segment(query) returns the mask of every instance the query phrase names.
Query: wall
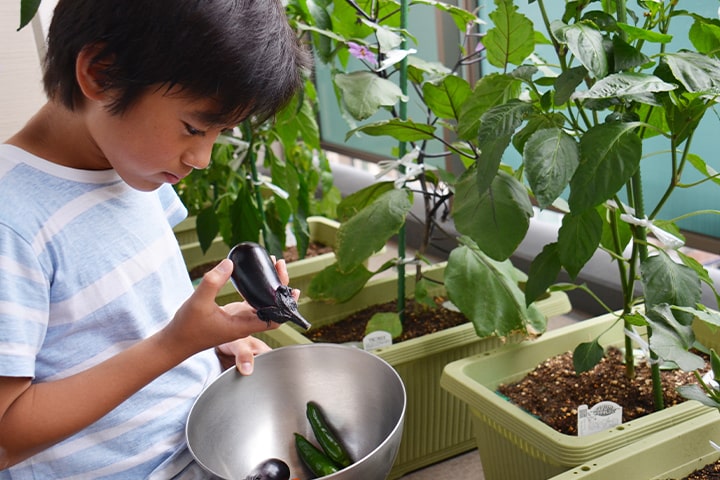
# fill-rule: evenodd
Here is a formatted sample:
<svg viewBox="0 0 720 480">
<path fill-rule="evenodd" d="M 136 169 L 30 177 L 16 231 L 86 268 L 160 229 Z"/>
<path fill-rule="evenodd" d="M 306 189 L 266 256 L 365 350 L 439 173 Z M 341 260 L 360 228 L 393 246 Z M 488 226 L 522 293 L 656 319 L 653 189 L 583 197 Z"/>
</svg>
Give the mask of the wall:
<svg viewBox="0 0 720 480">
<path fill-rule="evenodd" d="M 20 13 L 20 0 L 5 0 L 0 3 L 0 104 L 2 111 L 0 118 L 0 141 L 4 141 L 24 124 L 45 101 L 41 83 L 41 70 L 34 32 L 34 25 L 30 25 L 18 32 Z"/>
</svg>

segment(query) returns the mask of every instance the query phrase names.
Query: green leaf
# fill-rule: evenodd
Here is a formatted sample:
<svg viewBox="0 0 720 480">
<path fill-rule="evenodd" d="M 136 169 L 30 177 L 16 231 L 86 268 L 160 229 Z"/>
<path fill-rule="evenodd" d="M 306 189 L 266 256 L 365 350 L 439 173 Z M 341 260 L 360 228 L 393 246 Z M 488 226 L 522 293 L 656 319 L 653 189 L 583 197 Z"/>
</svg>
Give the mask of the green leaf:
<svg viewBox="0 0 720 480">
<path fill-rule="evenodd" d="M 523 160 L 525 167 L 525 173 L 531 188 L 540 208 L 544 209 L 552 205 L 568 185 L 579 163 L 579 148 L 576 141 L 561 128 L 549 128 L 535 132 L 528 140 L 523 151 Z"/>
<path fill-rule="evenodd" d="M 216 236 L 218 235 L 220 229 L 219 220 L 213 207 L 208 207 L 199 212 L 196 217 L 196 229 L 200 246 L 203 253 L 207 252 Z"/>
<path fill-rule="evenodd" d="M 639 167 L 642 151 L 641 140 L 634 131 L 640 124 L 615 122 L 601 124 L 591 128 L 583 136 L 580 142 L 580 163 L 570 183 L 571 190 L 568 202 L 573 211 L 580 211 L 594 207 L 614 196 L 626 183 Z"/>
<path fill-rule="evenodd" d="M 575 279 L 583 267 L 596 251 L 602 235 L 602 219 L 595 209 L 588 209 L 579 214 L 572 213 L 564 215 L 558 235 L 558 255 L 561 263 L 572 279 Z"/>
<path fill-rule="evenodd" d="M 575 372 L 579 374 L 590 370 L 601 361 L 604 355 L 604 350 L 597 340 L 579 344 L 575 349 L 573 353 L 573 363 Z"/>
<path fill-rule="evenodd" d="M 477 23 L 478 19 L 476 15 L 466 10 L 444 2 L 433 0 L 414 0 L 412 4 L 423 4 L 432 6 L 441 11 L 449 13 L 456 25 L 459 31 L 463 32 L 466 30 L 468 23 Z"/>
<path fill-rule="evenodd" d="M 712 108 L 715 103 L 709 103 L 702 97 L 697 97 L 688 102 L 678 103 L 669 101 L 665 103 L 665 116 L 671 134 L 678 145 L 694 133 L 708 108 Z"/>
<path fill-rule="evenodd" d="M 20 30 L 30 23 L 30 22 L 37 12 L 40 6 L 41 0 L 21 0 L 20 5 L 20 24 L 17 30 Z"/>
<path fill-rule="evenodd" d="M 488 30 L 482 41 L 486 47 L 487 59 L 490 64 L 500 68 L 505 68 L 508 64 L 521 65 L 533 52 L 535 47 L 534 38 L 534 27 L 532 21 L 518 12 L 518 7 L 510 0 L 495 0 L 496 9 L 488 15 L 495 26 Z"/>
<path fill-rule="evenodd" d="M 260 236 L 261 227 L 263 225 L 260 213 L 248 188 L 243 188 L 240 192 L 230 208 L 232 241 L 229 243 L 233 245 L 242 241 L 252 241 L 257 242 Z"/>
<path fill-rule="evenodd" d="M 378 197 L 387 192 L 394 189 L 394 182 L 378 181 L 345 197 L 340 203 L 337 208 L 338 219 L 341 223 L 346 221 L 357 213 L 376 200 Z"/>
<path fill-rule="evenodd" d="M 716 184 L 720 185 L 720 173 L 709 165 L 704 160 L 694 153 L 690 153 L 687 158 L 691 165 L 699 172 L 703 174 L 707 178 L 711 179 Z"/>
<path fill-rule="evenodd" d="M 361 132 L 373 136 L 389 136 L 394 138 L 399 141 L 407 142 L 411 142 L 423 140 L 429 140 L 434 138 L 435 127 L 431 125 L 417 123 L 410 120 L 403 120 L 395 118 L 385 121 L 377 122 L 359 127 L 350 131 L 346 135 L 346 140 L 357 132 Z"/>
<path fill-rule="evenodd" d="M 364 71 L 359 71 L 348 74 L 337 73 L 333 78 L 335 84 L 341 91 L 344 104 L 350 114 L 357 120 L 364 120 L 376 113 L 382 107 L 389 107 L 395 105 L 400 101 L 407 101 L 407 98 L 396 84 L 373 73 Z"/>
<path fill-rule="evenodd" d="M 437 117 L 448 119 L 458 119 L 460 116 L 460 109 L 462 105 L 471 93 L 471 88 L 468 82 L 461 78 L 453 75 L 447 75 L 439 85 L 429 83 L 423 84 L 423 93 L 426 104 Z"/>
<path fill-rule="evenodd" d="M 464 245 L 451 251 L 445 271 L 444 279 L 449 298 L 474 325 L 476 334 L 481 337 L 486 337 L 491 335 L 506 336 L 515 331 L 524 331 L 530 319 L 525 305 L 524 296 L 514 279 L 511 272 L 514 268 L 508 261 L 496 262 L 479 251 Z"/>
<path fill-rule="evenodd" d="M 678 393 L 683 397 L 689 400 L 694 400 L 706 406 L 714 408 L 720 408 L 720 404 L 713 401 L 707 394 L 704 389 L 698 385 L 693 384 L 691 385 L 681 385 L 677 387 Z"/>
<path fill-rule="evenodd" d="M 544 246 L 542 251 L 533 260 L 529 268 L 528 277 L 525 287 L 525 293 L 526 305 L 530 305 L 534 301 L 544 294 L 550 286 L 554 283 L 558 276 L 562 267 L 558 253 L 557 243 L 549 243 Z"/>
<path fill-rule="evenodd" d="M 670 69 L 675 79 L 682 83 L 686 90 L 690 92 L 703 93 L 709 93 L 712 97 L 717 96 L 720 85 L 720 60 L 690 51 L 683 51 L 676 53 L 668 53 L 663 56 L 663 61 Z"/>
<path fill-rule="evenodd" d="M 643 284 L 646 304 L 651 308 L 657 305 L 664 304 L 686 307 L 692 307 L 700 302 L 702 292 L 698 274 L 691 268 L 673 261 L 668 254 L 660 250 L 657 255 L 651 256 L 641 263 L 641 278 Z M 689 325 L 692 321 L 692 315 L 678 313 L 677 318 Z"/>
<path fill-rule="evenodd" d="M 399 314 L 394 312 L 381 312 L 373 315 L 366 325 L 365 332 L 365 336 L 375 331 L 385 331 L 390 333 L 392 338 L 395 339 L 401 335 L 403 331 L 403 326 Z"/>
<path fill-rule="evenodd" d="M 709 309 L 700 310 L 696 308 L 688 307 L 680 307 L 675 306 L 671 307 L 673 311 L 680 311 L 688 313 L 712 327 L 720 327 L 720 313 Z M 720 368 L 716 371 L 720 374 Z"/>
<path fill-rule="evenodd" d="M 382 194 L 365 208 L 346 221 L 342 223 L 337 233 L 335 251 L 337 258 L 338 269 L 343 272 L 349 272 L 361 264 L 373 254 L 383 248 L 388 240 L 400 230 L 412 205 L 410 192 L 403 189 L 393 189 Z"/>
<path fill-rule="evenodd" d="M 593 26 L 584 22 L 580 22 L 570 25 L 565 25 L 560 22 L 553 22 L 551 26 L 553 35 L 562 43 L 566 44 L 568 48 L 573 54 L 592 75 L 596 78 L 604 78 L 608 73 L 608 60 L 603 45 L 603 38 L 602 33 Z"/>
<path fill-rule="evenodd" d="M 713 20 L 698 16 L 695 16 L 695 20 L 688 33 L 688 37 L 697 51 L 702 54 L 711 55 L 717 58 L 720 47 L 720 26 L 717 22 L 713 23 Z"/>
<path fill-rule="evenodd" d="M 528 139 L 537 131 L 549 128 L 562 128 L 565 122 L 565 117 L 559 113 L 550 113 L 546 114 L 529 115 L 524 125 L 512 138 L 512 143 L 516 150 L 522 154 L 524 154 L 524 149 Z"/>
<path fill-rule="evenodd" d="M 478 145 L 481 151 L 480 155 L 477 161 L 478 168 L 477 179 L 477 187 L 480 194 L 484 193 L 492 183 L 502 159 L 503 154 L 507 148 L 514 133 L 524 120 L 527 114 L 533 110 L 533 105 L 517 100 L 511 100 L 507 103 L 495 106 L 482 115 L 478 138 Z"/>
<path fill-rule="evenodd" d="M 650 339 L 650 349 L 658 355 L 662 360 L 673 362 L 684 371 L 693 371 L 704 367 L 705 363 L 702 358 L 688 351 L 694 345 L 695 337 L 691 325 L 678 320 L 673 314 L 668 304 L 654 305 L 654 307 L 646 313 L 648 323 L 652 329 L 652 335 Z"/>
<path fill-rule="evenodd" d="M 473 169 L 466 173 L 456 186 L 456 192 L 452 209 L 452 214 L 457 230 L 473 239 L 486 254 L 497 260 L 505 260 L 513 253 L 524 237 L 529 227 L 529 219 L 534 213 L 525 188 L 517 179 L 500 170 L 489 188 L 482 195 L 477 188 L 477 170 Z"/>
<path fill-rule="evenodd" d="M 663 81 L 656 76 L 647 74 L 630 72 L 623 72 L 610 75 L 596 82 L 588 91 L 576 93 L 572 98 L 581 100 L 590 99 L 615 98 L 617 97 L 641 101 L 641 103 L 651 103 L 646 97 L 649 92 L 661 92 L 674 90 L 677 86 Z"/>
<path fill-rule="evenodd" d="M 414 295 L 415 301 L 419 303 L 427 306 L 433 308 L 438 307 L 434 300 L 433 296 L 429 294 L 429 287 L 437 285 L 436 283 L 428 281 L 425 277 L 416 282 L 415 287 Z"/>
<path fill-rule="evenodd" d="M 570 100 L 577 87 L 581 84 L 587 74 L 587 69 L 583 66 L 578 66 L 564 71 L 556 78 L 554 83 L 556 92 L 554 99 L 554 105 L 559 106 Z"/>
<path fill-rule="evenodd" d="M 662 33 L 637 27 L 627 24 L 618 22 L 617 26 L 628 34 L 629 41 L 640 40 L 656 43 L 668 43 L 672 41 L 673 35 Z"/>
<path fill-rule="evenodd" d="M 631 70 L 636 67 L 639 67 L 649 62 L 650 60 L 647 56 L 633 46 L 623 40 L 618 36 L 614 36 L 612 40 L 613 48 L 613 56 L 614 70 L 615 72 Z"/>
<path fill-rule="evenodd" d="M 521 89 L 521 82 L 512 76 L 504 74 L 493 73 L 483 77 L 476 83 L 472 93 L 462 106 L 458 122 L 457 133 L 460 138 L 466 140 L 474 139 L 478 134 L 480 126 L 480 120 L 483 114 L 492 107 L 506 102 L 519 96 Z"/>
<path fill-rule="evenodd" d="M 342 272 L 338 269 L 337 264 L 332 264 L 327 267 L 313 276 L 305 294 L 314 300 L 323 301 L 331 303 L 342 303 L 347 301 L 359 293 L 367 282 L 374 274 L 362 265 L 357 266 L 355 269 L 347 272 Z"/>
</svg>

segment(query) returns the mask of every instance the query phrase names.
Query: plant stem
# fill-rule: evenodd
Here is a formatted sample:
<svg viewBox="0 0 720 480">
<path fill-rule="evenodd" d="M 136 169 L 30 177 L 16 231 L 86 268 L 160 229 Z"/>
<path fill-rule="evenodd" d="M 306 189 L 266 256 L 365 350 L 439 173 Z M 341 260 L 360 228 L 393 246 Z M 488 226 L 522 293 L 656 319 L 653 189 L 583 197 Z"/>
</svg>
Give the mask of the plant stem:
<svg viewBox="0 0 720 480">
<path fill-rule="evenodd" d="M 406 235 L 406 230 L 404 222 L 398 233 L 398 256 L 401 260 L 398 264 L 397 268 L 398 272 L 398 289 L 397 310 L 400 320 L 404 324 L 406 303 L 405 298 L 406 294 L 405 275 Z M 400 71 L 399 86 L 403 95 L 407 96 L 408 72 L 407 58 L 404 58 L 400 65 Z M 409 10 L 408 5 L 408 0 L 401 0 L 400 28 L 403 30 L 407 29 Z M 401 120 L 407 120 L 407 102 L 401 101 L 399 105 L 399 116 Z M 406 143 L 401 141 L 399 144 L 399 158 L 402 158 L 406 153 Z M 403 37 L 401 48 L 406 50 L 406 39 Z"/>
<path fill-rule="evenodd" d="M 257 161 L 253 146 L 253 134 L 252 127 L 249 121 L 246 120 L 242 125 L 243 135 L 246 139 L 248 143 L 248 157 L 251 170 L 251 174 L 253 189 L 260 214 L 262 222 L 260 229 L 263 242 L 266 246 L 269 245 L 267 235 L 266 226 L 266 218 L 263 206 L 263 201 L 262 194 L 259 187 L 259 178 L 257 170 L 256 161 Z"/>
</svg>

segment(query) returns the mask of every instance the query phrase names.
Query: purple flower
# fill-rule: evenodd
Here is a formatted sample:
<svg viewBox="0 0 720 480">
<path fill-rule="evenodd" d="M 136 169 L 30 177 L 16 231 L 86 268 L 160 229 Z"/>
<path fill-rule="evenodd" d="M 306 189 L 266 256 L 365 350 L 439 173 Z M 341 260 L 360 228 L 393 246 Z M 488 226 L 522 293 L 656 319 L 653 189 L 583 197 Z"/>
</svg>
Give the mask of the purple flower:
<svg viewBox="0 0 720 480">
<path fill-rule="evenodd" d="M 364 60 L 374 65 L 377 63 L 377 59 L 375 55 L 368 47 L 358 44 L 354 42 L 348 42 L 348 48 L 351 55 L 361 60 Z"/>
</svg>

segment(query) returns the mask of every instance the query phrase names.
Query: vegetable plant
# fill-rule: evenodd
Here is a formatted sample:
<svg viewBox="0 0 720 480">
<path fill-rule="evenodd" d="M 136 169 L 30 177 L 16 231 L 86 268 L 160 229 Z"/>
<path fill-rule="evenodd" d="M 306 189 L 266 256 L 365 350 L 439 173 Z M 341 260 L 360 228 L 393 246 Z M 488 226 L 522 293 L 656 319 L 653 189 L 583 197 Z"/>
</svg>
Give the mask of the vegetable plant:
<svg viewBox="0 0 720 480">
<path fill-rule="evenodd" d="M 290 223 L 300 257 L 304 257 L 309 241 L 307 216 L 318 215 L 334 218 L 336 205 L 341 194 L 333 185 L 329 163 L 320 145 L 320 137 L 316 119 L 316 96 L 312 82 L 308 79 L 303 90 L 273 118 L 258 125 L 250 119 L 231 131 L 221 135 L 214 146 L 210 165 L 206 169 L 194 171 L 174 187 L 191 214 L 197 216 L 196 227 L 201 248 L 206 252 L 218 233 L 228 247 L 243 241 L 261 241 L 272 254 L 280 258 L 287 242 L 286 226 Z M 258 170 L 264 166 L 264 173 Z"/>
<path fill-rule="evenodd" d="M 622 0 L 550 2 L 537 0 L 522 6 L 540 20 L 534 22 L 511 0 L 495 0 L 487 16 L 493 25 L 483 32 L 477 15 L 434 0 L 396 1 L 329 0 L 306 5 L 304 29 L 312 34 L 318 57 L 332 66 L 334 84 L 344 112 L 355 122 L 347 134 L 389 136 L 402 144 L 388 166 L 398 170 L 396 181 L 381 181 L 344 200 L 337 209 L 343 221 L 336 253 L 339 261 L 316 278 L 309 294 L 341 301 L 353 295 L 374 274 L 361 265 L 370 252 L 402 230 L 415 195 L 424 204 L 425 244 L 444 230 L 442 220 L 449 216 L 460 235 L 449 256 L 444 283 L 451 301 L 473 322 L 478 335 L 504 335 L 530 327 L 542 331 L 544 322 L 531 303 L 548 290 L 583 289 L 609 311 L 614 310 L 585 285 L 558 281 L 563 270 L 573 282 L 598 250 L 608 253 L 615 265 L 623 299 L 617 318 L 626 327 L 626 376 L 634 375 L 633 339 L 645 348 L 654 368 L 656 408 L 663 408 L 658 364 L 672 362 L 689 371 L 701 367 L 701 359 L 688 351 L 695 342 L 691 324 L 695 318 L 718 325 L 718 315 L 700 303 L 703 282 L 718 297 L 716 288 L 704 267 L 680 249 L 685 240 L 678 223 L 694 215 L 718 216 L 713 207 L 662 220 L 663 209 L 681 189 L 720 184 L 719 173 L 694 150 L 694 136 L 701 122 L 717 120 L 714 111 L 720 85 L 720 24 L 717 19 L 692 12 L 693 2 L 653 0 L 630 2 Z M 419 32 L 410 32 L 403 20 L 407 5 L 437 8 L 452 17 L 458 28 L 458 57 L 450 66 L 423 60 Z M 563 214 L 558 236 L 532 262 L 522 287 L 509 259 L 528 232 L 531 217 L 536 210 L 552 209 Z M 578 346 L 574 354 L 577 371 L 589 370 L 604 354 L 598 338 Z M 659 199 L 645 198 L 642 173 L 658 169 L 666 171 L 666 188 Z M 673 49 L 671 24 L 685 20 L 691 27 L 679 30 L 690 47 Z M 475 82 L 468 81 L 467 66 L 480 61 L 488 72 Z M 441 159 L 457 158 L 465 168 L 451 171 Z M 416 115 L 404 116 L 401 107 L 408 103 L 419 107 Z M 646 327 L 647 336 L 635 335 L 635 327 Z M 379 270 L 408 262 L 402 257 Z M 377 112 L 387 118 L 367 120 Z M 422 262 L 423 246 L 414 262 Z"/>
</svg>

